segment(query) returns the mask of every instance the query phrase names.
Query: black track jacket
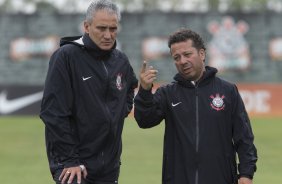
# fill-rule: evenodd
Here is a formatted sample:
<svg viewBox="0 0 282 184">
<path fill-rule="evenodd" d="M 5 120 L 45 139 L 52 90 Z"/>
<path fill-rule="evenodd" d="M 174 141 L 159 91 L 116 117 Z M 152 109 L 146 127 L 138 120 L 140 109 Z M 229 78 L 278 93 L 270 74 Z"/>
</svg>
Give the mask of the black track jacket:
<svg viewBox="0 0 282 184">
<path fill-rule="evenodd" d="M 256 168 L 257 155 L 255 147 L 253 143 L 254 137 L 251 128 L 250 122 L 242 100 L 235 85 L 225 81 L 215 76 L 217 69 L 206 66 L 206 71 L 201 81 L 194 86 L 190 81 L 184 80 L 178 73 L 175 77 L 175 82 L 159 88 L 154 95 L 151 92 L 140 88 L 135 100 L 135 118 L 141 128 L 149 128 L 159 124 L 164 118 L 165 122 L 164 151 L 163 156 L 163 184 L 232 184 L 237 183 L 237 166 L 235 156 L 237 151 L 240 162 L 238 166 L 239 176 L 243 176 L 252 178 Z"/>
<path fill-rule="evenodd" d="M 60 47 L 51 57 L 45 85 L 45 89 L 42 101 L 40 117 L 45 124 L 46 145 L 50 168 L 52 173 L 58 169 L 84 164 L 88 172 L 87 180 L 92 182 L 97 181 L 117 181 L 119 172 L 121 149 L 121 137 L 124 121 L 124 119 L 132 109 L 134 93 L 134 89 L 138 84 L 136 77 L 126 55 L 114 48 L 109 51 L 103 51 L 97 47 L 87 34 L 82 37 L 66 37 L 61 40 Z"/>
</svg>

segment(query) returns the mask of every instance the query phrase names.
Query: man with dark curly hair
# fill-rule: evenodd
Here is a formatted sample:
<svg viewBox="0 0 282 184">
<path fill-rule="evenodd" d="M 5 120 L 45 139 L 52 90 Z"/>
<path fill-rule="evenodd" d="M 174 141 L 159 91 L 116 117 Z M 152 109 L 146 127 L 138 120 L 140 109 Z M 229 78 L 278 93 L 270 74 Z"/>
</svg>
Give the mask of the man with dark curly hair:
<svg viewBox="0 0 282 184">
<path fill-rule="evenodd" d="M 163 171 L 162 184 L 238 184 L 251 184 L 254 173 L 256 170 L 257 152 L 253 142 L 254 138 L 247 112 L 236 85 L 216 77 L 217 69 L 205 65 L 206 49 L 203 41 L 199 34 L 189 29 L 181 29 L 170 35 L 168 42 L 168 46 L 178 72 L 175 76 L 173 83 L 160 87 L 153 95 L 152 90 L 153 82 L 157 76 L 157 70 L 151 67 L 146 67 L 145 61 L 140 73 L 140 87 L 137 95 L 135 98 L 135 118 L 141 128 L 149 128 L 157 125 L 165 119 L 165 128 L 163 160 Z M 238 164 L 236 161 L 237 154 L 239 159 Z"/>
</svg>

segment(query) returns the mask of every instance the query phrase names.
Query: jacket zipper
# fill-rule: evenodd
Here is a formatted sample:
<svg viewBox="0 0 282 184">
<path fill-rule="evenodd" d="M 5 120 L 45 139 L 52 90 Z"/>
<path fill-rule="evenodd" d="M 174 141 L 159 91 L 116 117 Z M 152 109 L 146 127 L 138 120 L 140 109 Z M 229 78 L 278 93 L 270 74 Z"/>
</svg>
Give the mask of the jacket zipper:
<svg viewBox="0 0 282 184">
<path fill-rule="evenodd" d="M 105 100 L 105 108 L 109 116 L 107 117 L 110 117 L 110 113 L 111 114 L 109 109 L 107 105 L 107 101 L 108 89 L 109 88 L 108 85 L 108 83 L 106 87 Z M 103 60 L 102 63 L 102 64 L 106 74 L 106 79 L 108 82 L 109 78 L 109 73 L 107 68 Z M 101 157 L 102 161 L 102 166 L 104 169 L 105 163 L 104 154 L 104 150 L 102 150 L 101 155 L 102 159 Z M 110 130 L 111 128 L 111 124 L 110 120 L 111 121 L 109 118 L 110 125 Z"/>
<path fill-rule="evenodd" d="M 108 70 L 103 60 L 102 63 L 105 70 L 107 78 L 108 78 L 109 75 Z"/>
<path fill-rule="evenodd" d="M 101 152 L 102 162 L 102 168 L 104 168 L 105 164 L 104 155 L 104 151 Z"/>
<path fill-rule="evenodd" d="M 195 184 L 198 184 L 199 181 L 197 180 L 199 179 L 198 172 L 198 159 L 199 143 L 199 111 L 198 96 L 198 85 L 195 86 L 196 100 L 196 152 L 197 156 L 196 154 L 197 158 L 197 167 L 195 175 Z"/>
<path fill-rule="evenodd" d="M 106 110 L 109 115 L 109 118 L 111 114 L 109 109 L 107 105 L 107 99 L 109 87 L 110 84 L 107 84 L 106 89 L 107 87 L 105 95 L 105 106 Z M 109 73 L 107 68 L 103 60 L 102 62 L 103 66 L 106 73 L 106 79 L 108 82 L 109 78 Z M 110 122 L 110 119 L 109 120 Z"/>
</svg>

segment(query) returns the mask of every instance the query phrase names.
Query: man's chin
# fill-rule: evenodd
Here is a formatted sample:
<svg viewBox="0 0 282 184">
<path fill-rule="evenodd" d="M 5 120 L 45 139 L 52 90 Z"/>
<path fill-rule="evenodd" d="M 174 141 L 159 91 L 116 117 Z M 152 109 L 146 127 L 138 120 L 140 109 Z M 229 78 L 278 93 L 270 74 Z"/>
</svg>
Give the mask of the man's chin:
<svg viewBox="0 0 282 184">
<path fill-rule="evenodd" d="M 101 48 L 99 49 L 106 50 L 111 50 L 113 46 L 114 45 L 104 45 L 99 47 Z"/>
<path fill-rule="evenodd" d="M 187 74 L 181 74 L 183 78 L 189 81 L 195 81 L 197 78 L 194 76 L 190 74 L 191 75 Z"/>
</svg>

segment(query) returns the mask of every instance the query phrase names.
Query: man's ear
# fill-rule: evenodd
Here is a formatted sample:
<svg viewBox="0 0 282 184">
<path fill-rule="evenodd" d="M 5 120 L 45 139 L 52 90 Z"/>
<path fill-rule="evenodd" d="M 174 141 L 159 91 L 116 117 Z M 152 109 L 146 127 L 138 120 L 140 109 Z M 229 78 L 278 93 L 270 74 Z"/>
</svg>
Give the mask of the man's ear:
<svg viewBox="0 0 282 184">
<path fill-rule="evenodd" d="M 84 30 L 86 33 L 90 33 L 89 32 L 90 23 L 86 21 L 84 21 Z"/>
<path fill-rule="evenodd" d="M 206 53 L 204 49 L 200 49 L 199 52 L 200 57 L 202 61 L 205 61 L 206 55 Z"/>
</svg>

